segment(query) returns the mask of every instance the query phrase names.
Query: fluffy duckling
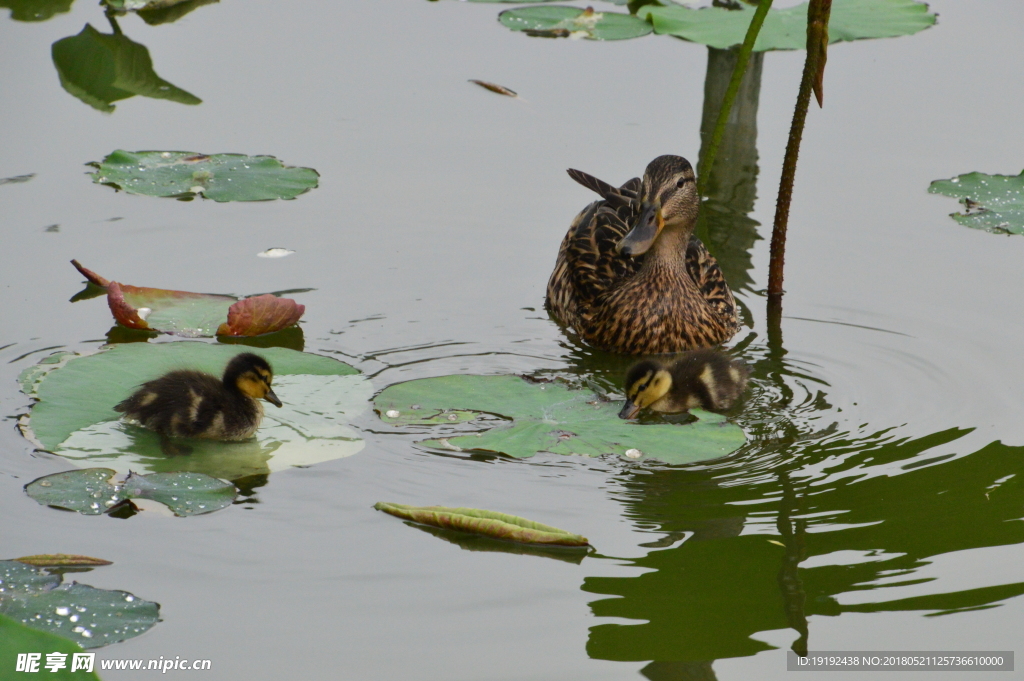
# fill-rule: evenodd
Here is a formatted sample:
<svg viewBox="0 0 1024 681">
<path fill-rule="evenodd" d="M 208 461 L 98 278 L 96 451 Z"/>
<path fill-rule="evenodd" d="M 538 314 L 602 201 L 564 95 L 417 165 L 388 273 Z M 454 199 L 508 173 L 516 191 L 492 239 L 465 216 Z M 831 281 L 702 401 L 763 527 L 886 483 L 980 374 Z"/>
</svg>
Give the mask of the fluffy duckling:
<svg viewBox="0 0 1024 681">
<path fill-rule="evenodd" d="M 273 373 L 271 366 L 264 358 L 252 353 L 237 354 L 227 363 L 222 379 L 203 372 L 191 370 L 176 370 L 143 384 L 129 397 L 113 408 L 126 418 L 160 434 L 165 453 L 188 453 L 188 448 L 173 448 L 167 440 L 170 436 L 224 440 L 244 440 L 254 435 L 263 417 L 261 398 L 281 408 L 281 402 L 271 388 Z"/>
<path fill-rule="evenodd" d="M 669 364 L 650 359 L 639 362 L 629 369 L 626 376 L 626 401 L 619 414 L 620 418 L 633 419 L 643 407 L 666 413 L 682 412 L 697 408 L 713 411 L 723 411 L 732 407 L 744 391 L 751 369 L 745 364 L 717 350 L 704 349 L 685 353 Z"/>
</svg>

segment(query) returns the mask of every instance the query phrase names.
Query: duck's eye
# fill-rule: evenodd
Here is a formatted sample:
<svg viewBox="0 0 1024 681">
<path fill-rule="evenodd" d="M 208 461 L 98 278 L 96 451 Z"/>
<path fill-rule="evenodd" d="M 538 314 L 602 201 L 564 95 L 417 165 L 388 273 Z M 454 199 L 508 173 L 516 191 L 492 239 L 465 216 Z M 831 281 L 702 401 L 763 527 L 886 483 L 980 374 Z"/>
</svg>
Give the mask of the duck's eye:
<svg viewBox="0 0 1024 681">
<path fill-rule="evenodd" d="M 679 179 L 676 184 L 677 189 L 678 188 L 682 188 L 684 185 L 686 181 L 685 179 Z"/>
</svg>

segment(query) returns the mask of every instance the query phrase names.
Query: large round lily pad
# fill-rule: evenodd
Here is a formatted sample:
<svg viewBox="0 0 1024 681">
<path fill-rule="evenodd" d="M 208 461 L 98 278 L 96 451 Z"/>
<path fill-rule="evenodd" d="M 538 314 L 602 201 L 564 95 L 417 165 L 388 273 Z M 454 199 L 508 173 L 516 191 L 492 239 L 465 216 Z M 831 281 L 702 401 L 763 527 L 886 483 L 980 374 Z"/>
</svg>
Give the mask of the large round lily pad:
<svg viewBox="0 0 1024 681">
<path fill-rule="evenodd" d="M 938 180 L 931 183 L 928 192 L 960 199 L 966 210 L 949 215 L 960 225 L 999 234 L 1024 234 L 1024 172 L 1016 176 L 995 175 L 973 172 L 947 180 Z"/>
<path fill-rule="evenodd" d="M 654 30 L 648 22 L 628 14 L 612 12 L 596 12 L 591 8 L 584 9 L 565 6 L 541 6 L 507 10 L 499 13 L 499 21 L 510 29 L 544 37 L 575 37 L 599 40 L 617 40 L 646 36 Z"/>
<path fill-rule="evenodd" d="M 193 152 L 163 151 L 131 152 L 118 149 L 106 157 L 103 162 L 90 164 L 98 170 L 90 175 L 96 183 L 109 185 L 133 194 L 190 199 L 198 195 L 220 202 L 235 201 L 255 201 L 279 199 L 292 199 L 318 186 L 319 175 L 315 169 L 286 166 L 272 156 L 249 156 L 229 153 L 206 155 Z"/>
<path fill-rule="evenodd" d="M 895 37 L 916 33 L 933 25 L 936 20 L 935 14 L 928 12 L 927 4 L 911 0 L 833 0 L 828 28 L 830 43 L 863 39 Z M 693 9 L 677 5 L 662 6 L 644 5 L 637 14 L 651 22 L 656 33 L 672 35 L 691 41 L 722 49 L 742 44 L 753 14 L 753 9 L 741 4 L 742 9 L 732 10 L 720 7 Z M 768 11 L 754 47 L 754 51 L 805 49 L 807 40 L 807 2 L 788 8 Z"/>
<path fill-rule="evenodd" d="M 58 575 L 49 575 L 39 569 L 17 561 L 0 561 L 0 613 L 33 628 L 53 633 L 72 640 L 84 648 L 95 648 L 129 639 L 145 632 L 159 621 L 159 604 L 141 599 L 127 592 L 98 589 L 81 583 L 61 584 L 62 578 Z"/>
<path fill-rule="evenodd" d="M 541 452 L 595 456 L 614 453 L 632 459 L 655 459 L 672 464 L 684 464 L 722 457 L 736 450 L 746 441 L 742 430 L 716 413 L 693 411 L 698 420 L 687 424 L 640 424 L 620 419 L 616 416 L 622 404 L 603 400 L 589 391 L 571 389 L 560 383 L 533 383 L 516 376 L 478 376 L 455 375 L 405 382 L 386 388 L 373 402 L 383 421 L 393 425 L 430 431 L 437 436 L 422 443 L 434 448 L 492 451 L 524 459 Z M 494 425 L 496 416 L 498 425 L 483 432 L 465 435 L 466 422 Z"/>
<path fill-rule="evenodd" d="M 369 382 L 349 365 L 331 358 L 280 348 L 244 348 L 265 357 L 275 370 L 274 390 L 285 405 L 279 409 L 267 403 L 265 419 L 255 438 L 239 442 L 196 440 L 188 442 L 194 451 L 186 456 L 166 457 L 154 432 L 122 422 L 113 408 L 140 384 L 175 369 L 190 368 L 220 375 L 230 358 L 241 351 L 234 346 L 184 341 L 169 343 L 132 343 L 113 346 L 91 355 L 64 354 L 57 363 L 28 368 L 21 376 L 22 389 L 38 399 L 21 428 L 43 448 L 84 466 L 105 466 L 119 471 L 156 472 L 194 471 L 225 479 L 280 470 L 295 465 L 306 465 L 352 455 L 365 446 L 356 432 L 347 425 L 350 419 L 365 409 L 372 392 Z"/>
</svg>

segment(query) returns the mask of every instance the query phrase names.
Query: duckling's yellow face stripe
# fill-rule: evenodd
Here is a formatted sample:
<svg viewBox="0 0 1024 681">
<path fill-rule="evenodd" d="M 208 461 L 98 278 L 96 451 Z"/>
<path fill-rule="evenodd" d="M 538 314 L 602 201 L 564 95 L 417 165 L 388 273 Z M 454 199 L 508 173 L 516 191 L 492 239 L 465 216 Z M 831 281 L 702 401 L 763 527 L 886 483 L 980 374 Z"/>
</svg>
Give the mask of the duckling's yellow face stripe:
<svg viewBox="0 0 1024 681">
<path fill-rule="evenodd" d="M 672 384 L 672 378 L 668 371 L 664 370 L 655 371 L 648 371 L 630 387 L 627 392 L 628 399 L 639 408 L 645 408 L 658 401 L 668 393 Z"/>
<path fill-rule="evenodd" d="M 244 372 L 237 380 L 237 385 L 239 389 L 244 394 L 255 399 L 262 399 L 270 389 L 269 384 L 257 370 Z"/>
</svg>

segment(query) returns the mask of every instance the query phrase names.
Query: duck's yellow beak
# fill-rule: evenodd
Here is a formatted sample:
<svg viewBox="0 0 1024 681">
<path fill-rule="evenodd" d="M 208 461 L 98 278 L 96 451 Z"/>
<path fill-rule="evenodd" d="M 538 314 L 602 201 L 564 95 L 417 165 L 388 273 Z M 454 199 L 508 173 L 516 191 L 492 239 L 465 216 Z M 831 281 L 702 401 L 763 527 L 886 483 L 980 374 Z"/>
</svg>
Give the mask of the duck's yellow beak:
<svg viewBox="0 0 1024 681">
<path fill-rule="evenodd" d="M 623 406 L 618 415 L 621 419 L 631 419 L 636 417 L 641 408 L 638 406 L 631 400 L 627 398 Z"/>
<path fill-rule="evenodd" d="M 266 394 L 262 398 L 280 408 L 284 405 L 282 403 L 279 399 L 273 391 L 273 390 L 268 388 Z"/>
<path fill-rule="evenodd" d="M 640 218 L 630 231 L 617 245 L 617 251 L 625 256 L 632 257 L 644 254 L 651 246 L 665 224 L 660 207 L 652 203 L 646 201 L 642 204 Z"/>
</svg>

